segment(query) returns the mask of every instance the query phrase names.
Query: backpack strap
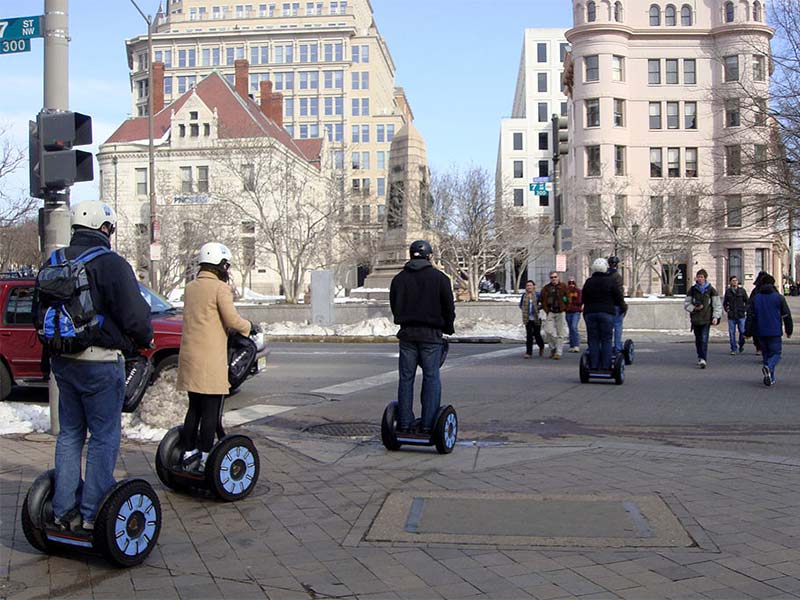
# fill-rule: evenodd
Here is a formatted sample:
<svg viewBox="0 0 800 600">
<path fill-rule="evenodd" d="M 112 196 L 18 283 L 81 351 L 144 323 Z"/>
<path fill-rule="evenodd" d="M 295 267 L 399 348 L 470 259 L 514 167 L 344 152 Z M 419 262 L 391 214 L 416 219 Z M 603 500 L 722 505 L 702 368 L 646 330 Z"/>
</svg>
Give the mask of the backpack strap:
<svg viewBox="0 0 800 600">
<path fill-rule="evenodd" d="M 64 261 L 63 247 L 62 249 L 57 249 L 52 252 L 49 260 L 49 264 L 53 266 L 57 265 Z"/>
<path fill-rule="evenodd" d="M 112 251 L 104 247 L 94 247 L 85 251 L 73 260 L 76 262 L 85 264 L 102 255 L 108 253 Z"/>
</svg>

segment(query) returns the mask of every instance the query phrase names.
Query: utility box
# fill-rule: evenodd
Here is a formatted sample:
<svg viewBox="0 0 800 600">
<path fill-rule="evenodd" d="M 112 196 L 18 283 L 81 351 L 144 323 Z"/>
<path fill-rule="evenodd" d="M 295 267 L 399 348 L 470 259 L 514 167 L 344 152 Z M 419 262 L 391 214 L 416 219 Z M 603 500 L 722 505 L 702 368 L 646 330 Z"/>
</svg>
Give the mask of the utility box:
<svg viewBox="0 0 800 600">
<path fill-rule="evenodd" d="M 312 323 L 316 325 L 325 326 L 333 325 L 334 321 L 334 272 L 331 270 L 318 270 L 311 272 L 311 301 Z"/>
</svg>

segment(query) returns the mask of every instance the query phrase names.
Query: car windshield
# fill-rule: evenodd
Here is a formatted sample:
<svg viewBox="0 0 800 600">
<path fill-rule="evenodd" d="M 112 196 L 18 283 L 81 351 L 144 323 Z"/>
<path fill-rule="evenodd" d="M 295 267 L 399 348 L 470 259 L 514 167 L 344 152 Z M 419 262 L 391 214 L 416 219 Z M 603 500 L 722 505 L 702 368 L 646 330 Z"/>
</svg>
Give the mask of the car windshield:
<svg viewBox="0 0 800 600">
<path fill-rule="evenodd" d="M 176 310 L 168 301 L 168 300 L 143 284 L 139 283 L 139 287 L 141 295 L 149 305 L 151 310 L 151 314 L 158 314 L 170 312 L 174 312 Z"/>
</svg>

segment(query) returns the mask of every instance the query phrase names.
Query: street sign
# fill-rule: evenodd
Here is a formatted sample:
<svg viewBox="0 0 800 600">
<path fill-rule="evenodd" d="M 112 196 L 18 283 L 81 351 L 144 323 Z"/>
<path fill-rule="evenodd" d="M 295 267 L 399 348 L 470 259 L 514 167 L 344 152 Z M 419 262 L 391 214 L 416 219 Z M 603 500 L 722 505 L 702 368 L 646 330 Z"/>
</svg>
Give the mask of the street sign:
<svg viewBox="0 0 800 600">
<path fill-rule="evenodd" d="M 543 196 L 548 195 L 547 183 L 530 183 L 529 186 L 529 190 L 538 196 Z"/>
<path fill-rule="evenodd" d="M 538 177 L 532 178 L 532 182 L 535 183 L 545 183 L 550 182 L 550 178 L 546 176 L 544 177 Z"/>
<path fill-rule="evenodd" d="M 32 16 L 28 17 L 21 17 L 0 19 L 0 40 L 19 40 L 39 37 L 43 37 L 40 16 Z"/>
<path fill-rule="evenodd" d="M 0 40 L 0 54 L 9 54 L 14 53 L 27 52 L 31 50 L 31 44 L 29 39 L 16 39 L 6 40 Z"/>
</svg>

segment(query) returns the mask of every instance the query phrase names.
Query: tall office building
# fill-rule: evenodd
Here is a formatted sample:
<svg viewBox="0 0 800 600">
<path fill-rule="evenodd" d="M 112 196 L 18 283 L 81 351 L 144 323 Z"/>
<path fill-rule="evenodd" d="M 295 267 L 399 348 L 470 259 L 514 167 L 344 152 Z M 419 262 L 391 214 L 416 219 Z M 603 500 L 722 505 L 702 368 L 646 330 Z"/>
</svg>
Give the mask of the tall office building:
<svg viewBox="0 0 800 600">
<path fill-rule="evenodd" d="M 146 34 L 126 41 L 131 75 L 133 116 L 143 116 L 147 113 L 148 87 L 148 60 L 163 63 L 163 82 L 153 96 L 159 105 L 169 104 L 211 72 L 219 71 L 233 86 L 237 60 L 248 60 L 249 93 L 257 103 L 260 99 L 260 82 L 270 80 L 273 91 L 283 95 L 283 126 L 295 139 L 327 138 L 335 167 L 341 171 L 343 192 L 350 204 L 348 217 L 355 239 L 379 231 L 384 220 L 389 147 L 395 132 L 412 116 L 402 88 L 395 88 L 393 59 L 375 24 L 370 0 L 329 0 L 310 2 L 281 2 L 249 3 L 221 0 L 169 0 L 154 22 L 153 56 L 148 58 Z"/>
<path fill-rule="evenodd" d="M 619 252 L 625 269 L 625 283 L 632 295 L 639 285 L 644 292 L 660 292 L 668 281 L 676 293 L 684 292 L 698 269 L 704 267 L 719 290 L 733 274 L 749 285 L 761 269 L 780 275 L 784 271 L 786 240 L 770 206 L 770 188 L 758 170 L 771 168 L 777 154 L 768 113 L 770 42 L 774 31 L 765 22 L 765 4 L 759 0 L 690 0 L 678 2 L 643 0 L 573 0 L 574 26 L 565 34 L 573 49 L 565 64 L 566 89 L 569 96 L 570 151 L 564 163 L 566 184 L 565 220 L 574 227 L 576 243 L 570 266 L 585 275 L 593 258 Z"/>
<path fill-rule="evenodd" d="M 505 275 L 506 287 L 511 288 L 514 272 L 527 269 L 527 278 L 545 282 L 547 273 L 554 268 L 554 256 L 551 250 L 554 200 L 551 188 L 540 195 L 530 188 L 535 179 L 553 178 L 553 145 L 551 121 L 552 114 L 567 115 L 567 100 L 561 83 L 564 59 L 568 50 L 564 29 L 525 29 L 522 52 L 511 117 L 502 119 L 496 173 L 496 184 L 502 215 L 523 216 L 536 225 L 532 230 L 538 239 L 525 241 L 535 247 L 527 256 L 528 265 L 507 265 Z"/>
</svg>

